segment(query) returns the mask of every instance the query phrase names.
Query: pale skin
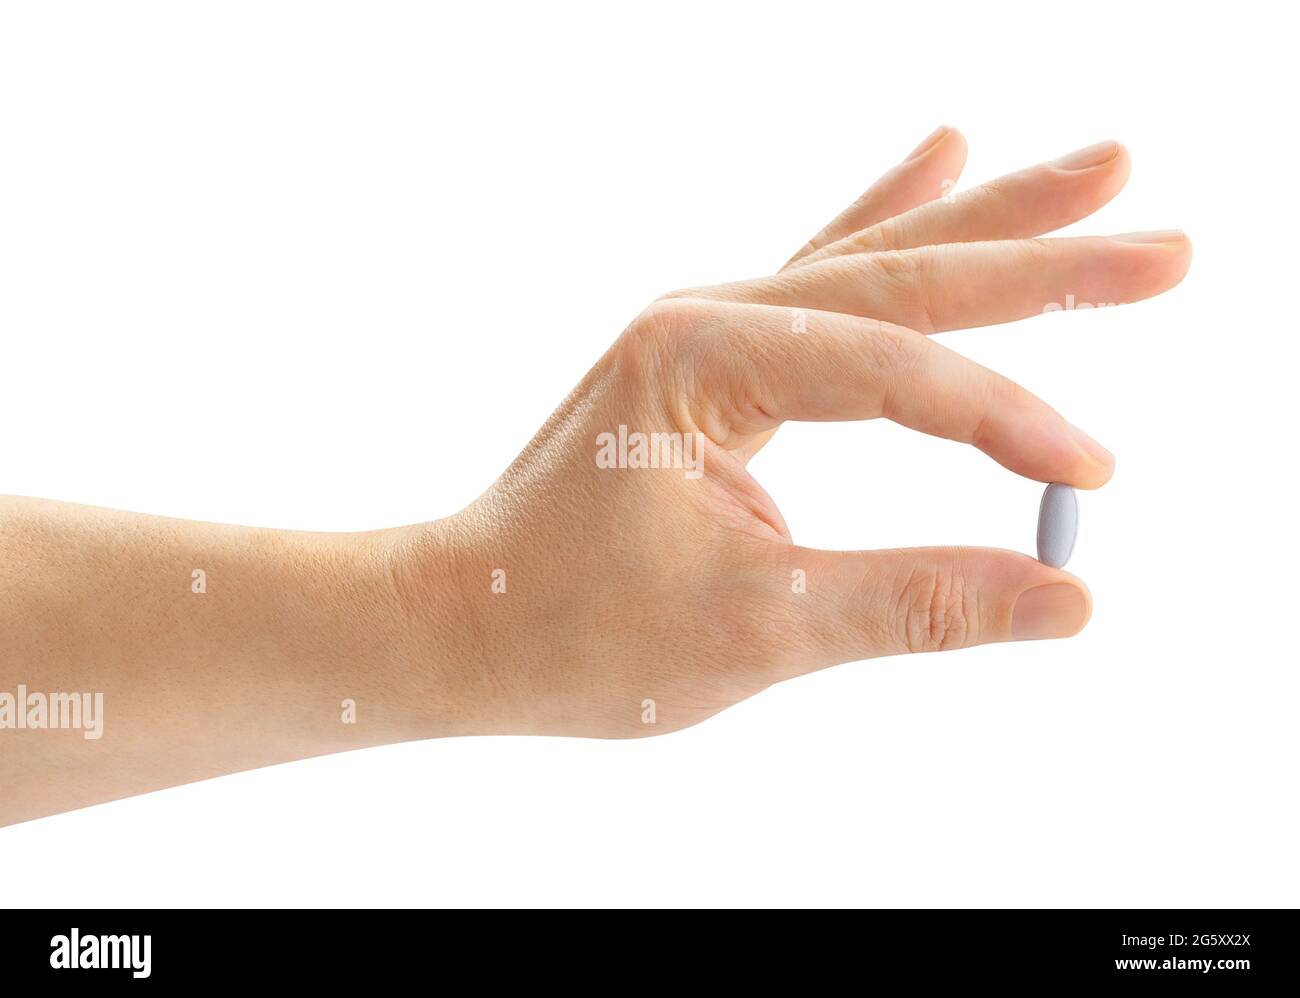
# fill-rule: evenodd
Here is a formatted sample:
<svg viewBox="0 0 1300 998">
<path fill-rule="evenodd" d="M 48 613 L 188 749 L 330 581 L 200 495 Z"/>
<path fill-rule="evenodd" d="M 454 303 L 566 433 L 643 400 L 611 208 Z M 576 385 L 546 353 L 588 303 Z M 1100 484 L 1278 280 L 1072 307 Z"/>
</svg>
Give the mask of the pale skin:
<svg viewBox="0 0 1300 998">
<path fill-rule="evenodd" d="M 975 547 L 837 552 L 799 547 L 746 464 L 783 422 L 888 418 L 919 431 L 972 444 L 1017 475 L 1094 490 L 1112 477 L 1112 455 L 1023 388 L 949 350 L 928 334 L 1030 318 L 1071 293 L 1081 302 L 1133 302 L 1167 291 L 1185 276 L 1192 248 L 1180 231 L 1077 238 L 1040 238 L 1093 212 L 1120 192 L 1130 169 L 1126 150 L 1106 142 L 945 198 L 966 157 L 962 135 L 940 128 L 814 237 L 776 275 L 668 294 L 636 317 L 500 479 L 468 509 L 440 521 L 363 534 L 320 534 L 197 523 L 33 499 L 0 498 L 0 690 L 103 692 L 103 737 L 87 741 L 80 731 L 0 728 L 0 825 L 246 769 L 391 741 L 469 734 L 535 734 L 625 738 L 678 731 L 784 680 L 842 662 L 1014 640 L 1071 637 L 1087 624 L 1092 600 L 1081 580 L 1017 552 Z M 633 431 L 702 433 L 704 471 L 598 468 L 596 438 L 623 425 Z M 206 572 L 206 592 L 192 592 L 193 569 Z M 344 700 L 355 701 L 356 723 L 343 723 Z"/>
</svg>

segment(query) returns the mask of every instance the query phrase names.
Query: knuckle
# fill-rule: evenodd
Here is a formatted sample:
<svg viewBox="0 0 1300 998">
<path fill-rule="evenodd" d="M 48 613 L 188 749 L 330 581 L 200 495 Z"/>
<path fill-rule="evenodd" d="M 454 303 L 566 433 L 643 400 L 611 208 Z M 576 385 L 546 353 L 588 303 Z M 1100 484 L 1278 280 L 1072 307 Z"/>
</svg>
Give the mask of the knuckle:
<svg viewBox="0 0 1300 998">
<path fill-rule="evenodd" d="M 888 323 L 878 322 L 875 331 L 863 341 L 863 349 L 866 354 L 865 361 L 874 378 L 879 399 L 878 410 L 880 415 L 891 418 L 894 411 L 894 402 L 900 393 L 913 383 L 916 366 L 921 362 L 923 337 L 915 331 Z"/>
<path fill-rule="evenodd" d="M 885 322 L 877 322 L 871 335 L 865 339 L 866 348 L 870 354 L 869 360 L 876 369 L 892 373 L 906 374 L 917 360 L 919 352 L 916 338 L 919 334 L 912 330 Z"/>
<path fill-rule="evenodd" d="M 693 427 L 708 425 L 709 399 L 700 393 L 710 366 L 703 361 L 712 342 L 726 325 L 726 317 L 718 303 L 695 298 L 673 297 L 656 300 L 631 322 L 599 365 L 618 392 L 629 396 L 654 399 L 663 404 L 659 415 L 671 420 L 683 420 Z M 687 418 L 688 411 L 694 411 L 694 417 Z"/>
<path fill-rule="evenodd" d="M 1063 256 L 1069 243 L 1048 237 L 1031 237 L 1020 242 L 1025 266 L 1036 266 L 1051 265 Z"/>
<path fill-rule="evenodd" d="M 862 251 L 875 251 L 884 252 L 895 251 L 910 244 L 910 226 L 905 215 L 888 217 L 855 235 L 856 248 Z"/>
<path fill-rule="evenodd" d="M 814 262 L 860 254 L 891 251 L 896 244 L 897 218 L 888 218 L 848 234 L 822 248 Z"/>
<path fill-rule="evenodd" d="M 872 255 L 872 261 L 883 278 L 900 286 L 908 285 L 920 276 L 921 264 L 920 254 L 899 249 L 880 250 Z"/>
<path fill-rule="evenodd" d="M 897 607 L 896 622 L 900 643 L 909 652 L 929 652 L 963 648 L 977 643 L 979 638 L 979 617 L 977 595 L 957 569 L 945 565 L 931 565 L 914 569 L 902 589 Z"/>
<path fill-rule="evenodd" d="M 685 342 L 708 320 L 709 303 L 685 297 L 666 297 L 658 299 L 641 312 L 625 329 L 618 342 L 619 353 L 625 359 L 647 358 L 670 355 Z"/>
<path fill-rule="evenodd" d="M 654 301 L 639 314 L 629 327 L 629 332 L 638 335 L 659 335 L 663 333 L 678 334 L 692 327 L 707 311 L 707 303 L 689 296 L 689 292 L 673 292 Z"/>
<path fill-rule="evenodd" d="M 1006 204 L 1016 202 L 1014 183 L 1009 183 L 1007 178 L 997 178 L 985 182 L 967 193 L 967 199 L 971 206 L 978 209 L 988 211 L 996 211 Z"/>
<path fill-rule="evenodd" d="M 698 296 L 702 293 L 702 289 L 696 288 L 685 288 L 672 291 L 662 295 L 649 307 L 652 308 L 656 305 L 661 303 L 675 301 L 688 300 Z"/>
<path fill-rule="evenodd" d="M 871 254 L 869 258 L 874 266 L 882 294 L 908 316 L 908 324 L 924 333 L 932 333 L 939 329 L 930 299 L 930 285 L 934 267 L 934 250 L 929 246 L 916 248 L 887 250 Z"/>
</svg>

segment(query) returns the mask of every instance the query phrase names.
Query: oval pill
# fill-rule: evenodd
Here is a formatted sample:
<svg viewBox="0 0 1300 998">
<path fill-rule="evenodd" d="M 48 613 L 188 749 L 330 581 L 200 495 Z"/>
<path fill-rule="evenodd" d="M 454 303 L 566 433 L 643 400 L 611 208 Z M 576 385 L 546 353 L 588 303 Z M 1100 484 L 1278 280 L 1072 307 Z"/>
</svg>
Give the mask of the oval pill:
<svg viewBox="0 0 1300 998">
<path fill-rule="evenodd" d="M 1057 568 L 1063 567 L 1071 556 L 1077 535 L 1078 523 L 1078 503 L 1074 490 L 1065 484 L 1054 483 L 1047 486 L 1040 504 L 1037 534 L 1037 545 L 1038 559 L 1044 564 Z"/>
</svg>

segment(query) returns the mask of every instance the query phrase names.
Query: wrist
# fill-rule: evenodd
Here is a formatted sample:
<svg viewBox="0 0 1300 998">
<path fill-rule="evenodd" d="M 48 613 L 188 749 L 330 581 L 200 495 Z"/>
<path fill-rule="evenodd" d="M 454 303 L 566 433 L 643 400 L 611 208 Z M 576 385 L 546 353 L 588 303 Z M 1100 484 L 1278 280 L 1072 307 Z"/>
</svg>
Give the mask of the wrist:
<svg viewBox="0 0 1300 998">
<path fill-rule="evenodd" d="M 492 580 L 480 552 L 481 544 L 462 514 L 432 522 L 356 536 L 361 543 L 353 564 L 364 582 L 354 602 L 362 618 L 356 625 L 379 650 L 388 693 L 383 706 L 406 739 L 492 733 L 494 729 L 488 673 L 484 659 L 481 600 L 476 598 L 477 586 L 486 595 Z"/>
</svg>

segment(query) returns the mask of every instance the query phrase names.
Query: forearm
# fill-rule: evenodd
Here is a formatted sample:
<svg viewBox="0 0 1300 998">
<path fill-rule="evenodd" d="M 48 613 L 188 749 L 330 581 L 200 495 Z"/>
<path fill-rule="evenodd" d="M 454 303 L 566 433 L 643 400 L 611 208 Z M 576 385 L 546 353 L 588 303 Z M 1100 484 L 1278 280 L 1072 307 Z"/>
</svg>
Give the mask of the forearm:
<svg viewBox="0 0 1300 998">
<path fill-rule="evenodd" d="M 463 711 L 447 692 L 460 649 L 438 645 L 448 636 L 453 598 L 442 599 L 437 580 L 449 583 L 454 569 L 438 570 L 447 546 L 437 525 L 361 534 L 327 534 L 246 528 L 168 519 L 40 500 L 0 498 L 0 699 L 0 756 L 0 825 L 209 777 L 346 749 L 467 730 Z M 79 728 L 60 727 L 74 718 L 48 706 L 67 693 L 79 696 L 85 709 Z M 423 565 L 418 581 L 409 577 L 416 563 Z"/>
</svg>

